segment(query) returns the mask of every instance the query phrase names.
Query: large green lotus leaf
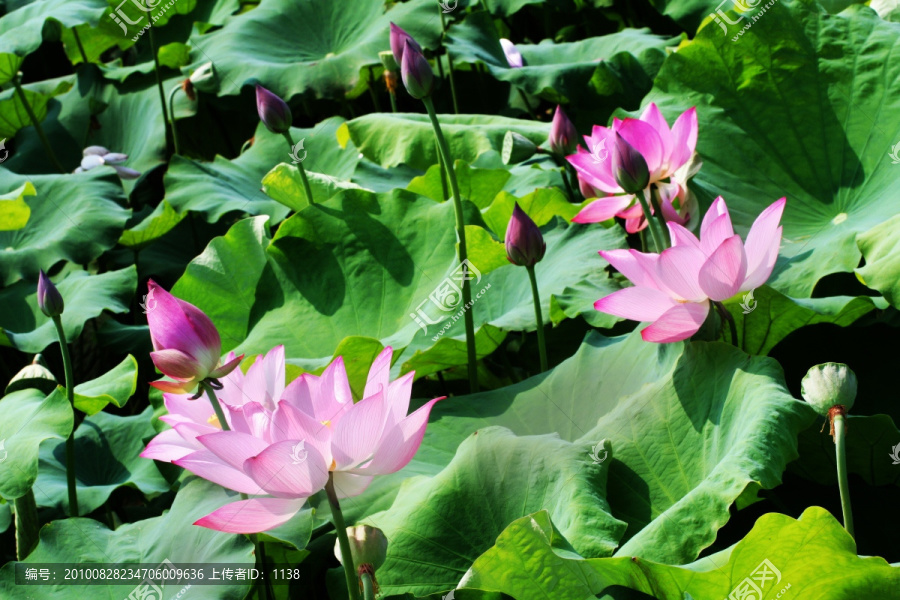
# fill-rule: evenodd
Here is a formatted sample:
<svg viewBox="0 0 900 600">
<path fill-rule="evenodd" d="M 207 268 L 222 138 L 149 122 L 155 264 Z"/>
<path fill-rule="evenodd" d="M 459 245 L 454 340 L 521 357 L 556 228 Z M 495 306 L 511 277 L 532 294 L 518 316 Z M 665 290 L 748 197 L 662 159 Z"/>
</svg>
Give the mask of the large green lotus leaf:
<svg viewBox="0 0 900 600">
<path fill-rule="evenodd" d="M 30 208 L 23 198 L 26 196 L 34 196 L 36 192 L 32 184 L 26 181 L 21 187 L 8 193 L 0 195 L 0 231 L 11 231 L 22 229 L 27 223 L 31 213 Z"/>
<path fill-rule="evenodd" d="M 74 423 L 73 413 L 62 387 L 58 387 L 47 397 L 37 389 L 29 388 L 4 396 L 0 402 L 3 417 L 0 421 L 0 440 L 3 446 L 0 454 L 4 459 L 2 464 L 3 475 L 0 479 L 0 496 L 8 500 L 21 497 L 31 489 L 38 475 L 39 447 L 44 440 L 53 439 L 64 440 L 71 431 Z"/>
<path fill-rule="evenodd" d="M 19 130 L 33 125 L 31 118 L 26 107 L 17 91 L 12 89 L 0 93 L 0 139 L 12 138 Z M 67 92 L 71 87 L 71 82 L 66 78 L 53 88 L 46 82 L 23 86 L 23 95 L 39 123 L 46 119 L 48 112 L 48 105 L 54 96 Z"/>
<path fill-rule="evenodd" d="M 433 130 L 428 115 L 412 113 L 385 114 L 375 113 L 347 121 L 350 137 L 361 153 L 381 166 L 388 167 L 404 164 L 423 171 L 438 163 L 438 159 Z M 524 135 L 537 145 L 546 142 L 549 131 L 549 124 L 496 116 L 480 115 L 438 115 L 439 120 L 453 158 L 471 163 L 482 153 L 491 150 L 500 151 L 507 131 L 511 130 Z"/>
<path fill-rule="evenodd" d="M 61 318 L 66 337 L 71 342 L 80 335 L 85 323 L 90 319 L 96 317 L 106 310 L 116 313 L 128 313 L 137 283 L 137 269 L 133 266 L 121 270 L 90 276 L 84 271 L 75 271 L 56 284 L 66 304 Z M 0 291 L 0 299 L 4 308 L 0 315 L 0 344 L 9 345 L 28 353 L 37 353 L 58 340 L 57 332 L 52 320 L 41 312 L 37 304 L 36 282 L 22 281 Z"/>
<path fill-rule="evenodd" d="M 244 536 L 224 533 L 193 525 L 194 521 L 231 501 L 239 500 L 239 496 L 203 479 L 191 478 L 179 491 L 170 510 L 161 516 L 122 525 L 112 531 L 96 520 L 85 518 L 68 519 L 50 522 L 41 529 L 39 544 L 24 563 L 70 563 L 76 556 L 80 566 L 86 567 L 91 563 L 126 563 L 152 569 L 168 560 L 175 565 L 186 563 L 242 563 L 251 568 L 254 562 L 252 543 Z M 137 579 L 135 586 L 71 585 L 37 585 L 29 588 L 29 597 L 38 600 L 124 600 L 141 581 Z M 199 600 L 242 600 L 250 590 L 250 582 L 233 581 L 215 585 L 194 585 L 184 594 L 184 598 L 195 598 Z M 20 598 L 23 587 L 15 585 L 14 562 L 9 562 L 0 571 L 0 597 Z M 163 587 L 163 597 L 167 600 L 175 597 L 184 587 L 184 583 L 168 584 Z"/>
<path fill-rule="evenodd" d="M 163 200 L 156 208 L 149 212 L 140 222 L 123 232 L 119 240 L 119 244 L 137 251 L 152 243 L 172 230 L 184 217 L 185 213 L 177 213 L 169 203 Z"/>
<path fill-rule="evenodd" d="M 6 84 L 18 70 L 25 56 L 37 49 L 42 44 L 42 31 L 46 20 L 54 20 L 68 27 L 86 23 L 97 24 L 108 7 L 106 0 L 45 0 L 26 5 L 0 17 L 0 84 Z"/>
<path fill-rule="evenodd" d="M 74 402 L 77 409 L 89 415 L 93 415 L 103 409 L 107 404 L 112 403 L 118 407 L 122 407 L 135 392 L 137 383 L 138 367 L 136 359 L 129 354 L 121 363 L 103 375 L 95 379 L 76 385 Z"/>
<path fill-rule="evenodd" d="M 861 259 L 855 237 L 898 213 L 895 195 L 896 169 L 889 154 L 900 129 L 900 63 L 891 59 L 900 39 L 900 29 L 882 20 L 867 7 L 854 6 L 837 15 L 829 15 L 817 4 L 799 0 L 783 0 L 775 4 L 735 42 L 713 23 L 702 28 L 693 40 L 668 57 L 647 100 L 656 102 L 671 122 L 681 111 L 696 105 L 699 123 L 698 151 L 705 164 L 693 181 L 706 200 L 721 194 L 728 203 L 737 230 L 744 235 L 759 212 L 779 198 L 786 195 L 781 255 L 769 282 L 773 288 L 794 298 L 809 297 L 817 281 L 829 273 L 853 271 Z"/>
<path fill-rule="evenodd" d="M 486 169 L 472 168 L 465 161 L 455 160 L 454 169 L 461 196 L 481 209 L 488 208 L 497 194 L 503 189 L 511 174 L 506 169 Z M 425 174 L 412 180 L 407 187 L 410 191 L 426 196 L 436 201 L 443 201 L 449 198 L 449 183 L 445 180 L 442 184 L 441 167 L 438 163 L 428 168 Z M 448 194 L 444 195 L 444 185 L 448 185 Z"/>
<path fill-rule="evenodd" d="M 866 257 L 866 264 L 857 270 L 858 277 L 868 286 L 879 291 L 895 308 L 900 307 L 900 214 L 860 235 L 857 240 L 860 249 Z"/>
<path fill-rule="evenodd" d="M 278 223 L 289 213 L 289 208 L 267 196 L 261 189 L 263 178 L 278 165 L 291 160 L 290 150 L 284 136 L 271 133 L 260 123 L 257 128 L 252 146 L 238 157 L 230 161 L 219 156 L 211 163 L 198 161 L 178 156 L 174 157 L 165 178 L 166 200 L 180 212 L 191 210 L 204 213 L 208 221 L 214 222 L 228 212 L 239 211 L 253 215 L 266 214 Z M 291 134 L 295 143 L 304 142 L 305 157 L 302 163 L 307 170 L 325 174 L 341 181 L 349 180 L 359 161 L 358 152 L 351 143 L 342 149 L 334 134 L 345 121 L 339 117 L 331 117 L 309 129 L 291 128 Z"/>
<path fill-rule="evenodd" d="M 762 286 L 747 294 L 736 296 L 724 303 L 735 321 L 740 347 L 750 354 L 765 355 L 790 333 L 806 325 L 825 323 L 846 327 L 876 308 L 884 309 L 888 305 L 882 298 L 863 296 L 856 297 L 842 296 L 808 299 L 797 299 L 786 296 L 767 286 Z"/>
<path fill-rule="evenodd" d="M 658 600 L 676 600 L 726 598 L 771 599 L 779 597 L 824 600 L 844 600 L 848 598 L 897 598 L 900 585 L 900 569 L 891 566 L 883 558 L 857 556 L 854 540 L 826 510 L 813 506 L 805 510 L 798 520 L 778 513 L 762 515 L 746 537 L 728 550 L 685 566 L 673 566 L 631 557 L 582 559 L 553 525 L 546 511 L 518 519 L 509 526 L 498 539 L 496 545 L 476 560 L 462 587 L 501 591 L 515 598 L 552 598 L 556 600 L 581 600 L 595 597 L 611 586 L 617 585 L 640 591 Z"/>
<path fill-rule="evenodd" d="M 191 45 L 202 50 L 202 62 L 212 60 L 227 85 L 222 89 L 222 94 L 237 94 L 243 86 L 257 81 L 287 99 L 309 91 L 317 97 L 340 97 L 361 93 L 364 84 L 359 71 L 367 66 L 380 66 L 378 52 L 389 49 L 389 22 L 394 22 L 405 29 L 426 47 L 435 47 L 441 31 L 440 13 L 435 3 L 429 0 L 416 0 L 395 4 L 386 13 L 383 0 L 335 0 L 327 2 L 298 2 L 294 0 L 263 0 L 256 8 L 230 20 L 222 29 L 206 35 L 192 37 Z"/>
<path fill-rule="evenodd" d="M 451 27 L 448 33 L 447 48 L 456 62 L 483 63 L 496 79 L 508 82 L 532 95 L 539 95 L 552 102 L 589 101 L 592 91 L 599 91 L 604 95 L 625 91 L 628 87 L 636 87 L 637 100 L 648 91 L 653 76 L 665 57 L 665 47 L 678 41 L 651 34 L 649 29 L 629 29 L 613 34 L 567 43 L 557 44 L 545 39 L 541 44 L 515 44 L 523 58 L 524 67 L 511 68 L 499 43 L 500 36 L 487 12 L 469 14 L 463 23 Z M 633 76 L 623 77 L 623 70 L 630 64 L 624 55 L 630 55 L 630 61 L 637 61 L 644 72 L 643 80 Z M 590 84 L 594 77 L 605 83 L 595 90 Z M 603 73 L 595 75 L 599 68 Z M 611 84 L 610 79 L 617 81 Z"/>
<path fill-rule="evenodd" d="M 378 571 L 379 586 L 387 593 L 413 592 L 418 595 L 452 588 L 480 554 L 489 549 L 508 523 L 538 510 L 547 510 L 580 553 L 590 556 L 610 556 L 626 526 L 611 515 L 605 497 L 606 465 L 591 460 L 589 447 L 564 441 L 555 435 L 518 437 L 502 427 L 488 427 L 475 432 L 464 441 L 447 467 L 433 478 L 412 479 L 403 484 L 393 505 L 388 511 L 370 516 L 365 521 L 382 530 L 389 540 L 387 560 Z"/>
<path fill-rule="evenodd" d="M 144 440 L 156 434 L 151 424 L 152 407 L 147 407 L 141 414 L 126 417 L 100 412 L 84 419 L 75 432 L 75 445 L 76 483 L 80 514 L 86 514 L 100 507 L 114 490 L 121 486 L 135 487 L 150 496 L 169 491 L 169 486 L 153 461 L 138 456 L 144 447 Z M 65 460 L 65 442 L 42 444 L 40 455 L 40 467 L 35 487 L 35 500 L 39 506 L 54 506 L 69 514 Z"/>
<path fill-rule="evenodd" d="M 708 21 L 707 26 L 723 27 L 728 30 L 729 37 L 734 35 L 743 27 L 752 22 L 753 17 L 761 18 L 767 11 L 759 10 L 768 3 L 762 0 L 724 0 L 655 0 L 650 0 L 651 4 L 663 14 L 678 22 L 690 33 L 694 32 L 703 21 Z M 866 3 L 860 0 L 819 0 L 819 4 L 831 13 L 838 13 L 854 3 Z M 871 2 L 873 10 L 880 0 L 875 0 Z M 715 17 L 722 21 L 722 25 L 716 24 Z M 723 12 L 731 23 L 721 17 Z M 884 5 L 893 0 L 888 0 Z"/>
<path fill-rule="evenodd" d="M 720 342 L 688 344 L 670 376 L 646 386 L 602 417 L 596 427 L 582 438 L 586 441 L 607 439 L 612 443 L 613 455 L 608 484 L 608 499 L 614 515 L 630 524 L 617 555 L 630 555 L 675 564 L 688 563 L 715 540 L 717 531 L 729 520 L 729 507 L 737 501 L 738 508 L 752 501 L 760 488 L 771 489 L 779 484 L 786 464 L 797 457 L 797 434 L 812 422 L 815 413 L 805 402 L 794 400 L 785 388 L 782 369 L 776 361 L 762 357 L 750 357 L 733 346 Z"/>
</svg>

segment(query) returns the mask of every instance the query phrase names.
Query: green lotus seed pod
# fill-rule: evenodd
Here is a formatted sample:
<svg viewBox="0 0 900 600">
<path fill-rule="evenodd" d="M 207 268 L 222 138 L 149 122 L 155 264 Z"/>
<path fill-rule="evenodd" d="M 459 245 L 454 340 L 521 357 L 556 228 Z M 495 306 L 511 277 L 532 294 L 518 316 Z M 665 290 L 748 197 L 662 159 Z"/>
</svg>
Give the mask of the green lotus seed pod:
<svg viewBox="0 0 900 600">
<path fill-rule="evenodd" d="M 35 356 L 32 364 L 27 365 L 16 374 L 5 388 L 5 394 L 30 388 L 35 388 L 46 394 L 51 393 L 58 385 L 57 381 L 51 372 L 42 365 L 41 354 Z"/>
<path fill-rule="evenodd" d="M 383 51 L 379 53 L 379 57 L 385 69 L 391 71 L 399 71 L 400 67 L 397 63 L 392 52 L 390 51 Z"/>
<path fill-rule="evenodd" d="M 507 165 L 512 165 L 520 163 L 531 158 L 537 151 L 537 146 L 526 137 L 512 131 L 507 131 L 504 138 L 502 147 L 501 156 L 502 161 Z"/>
<path fill-rule="evenodd" d="M 385 561 L 388 541 L 381 530 L 367 525 L 358 525 L 347 529 L 351 553 L 354 565 L 358 569 L 363 565 L 371 565 L 376 571 Z M 340 549 L 339 540 L 336 540 L 334 552 L 337 559 L 343 564 Z"/>
<path fill-rule="evenodd" d="M 843 405 L 848 412 L 853 406 L 857 392 L 857 379 L 854 373 L 845 363 L 825 363 L 811 367 L 801 382 L 801 395 L 820 415 L 827 416 L 830 408 L 836 405 Z"/>
</svg>

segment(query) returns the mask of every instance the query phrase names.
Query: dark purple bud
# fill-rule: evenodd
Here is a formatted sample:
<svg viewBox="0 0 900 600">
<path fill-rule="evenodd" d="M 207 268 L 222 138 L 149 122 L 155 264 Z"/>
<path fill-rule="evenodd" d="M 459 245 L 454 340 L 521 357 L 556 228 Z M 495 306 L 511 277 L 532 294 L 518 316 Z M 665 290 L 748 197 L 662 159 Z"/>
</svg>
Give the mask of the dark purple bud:
<svg viewBox="0 0 900 600">
<path fill-rule="evenodd" d="M 610 154 L 612 171 L 619 186 L 628 194 L 634 194 L 642 192 L 649 184 L 649 171 L 645 158 L 617 132 L 612 150 Z"/>
<path fill-rule="evenodd" d="M 420 50 L 407 40 L 401 63 L 401 75 L 404 85 L 412 97 L 419 99 L 429 96 L 434 88 L 434 77 L 432 69 Z"/>
<path fill-rule="evenodd" d="M 47 316 L 52 318 L 61 315 L 64 309 L 64 300 L 56 287 L 45 273 L 41 269 L 37 289 L 38 305 L 41 311 Z"/>
<path fill-rule="evenodd" d="M 404 53 L 406 41 L 408 42 L 420 53 L 422 53 L 422 47 L 408 33 L 392 22 L 390 24 L 390 44 L 393 55 L 397 65 L 402 65 L 402 58 Z"/>
<path fill-rule="evenodd" d="M 546 244 L 539 229 L 532 219 L 516 203 L 506 231 L 505 243 L 508 260 L 515 265 L 524 266 L 532 266 L 543 259 L 546 249 Z"/>
<path fill-rule="evenodd" d="M 288 132 L 292 123 L 292 114 L 288 105 L 277 95 L 257 84 L 256 89 L 257 108 L 260 119 L 268 129 L 274 133 L 284 133 Z"/>
<path fill-rule="evenodd" d="M 578 135 L 574 125 L 569 119 L 561 107 L 557 106 L 551 125 L 549 136 L 549 143 L 553 152 L 563 155 L 567 155 L 575 153 L 578 145 Z"/>
</svg>

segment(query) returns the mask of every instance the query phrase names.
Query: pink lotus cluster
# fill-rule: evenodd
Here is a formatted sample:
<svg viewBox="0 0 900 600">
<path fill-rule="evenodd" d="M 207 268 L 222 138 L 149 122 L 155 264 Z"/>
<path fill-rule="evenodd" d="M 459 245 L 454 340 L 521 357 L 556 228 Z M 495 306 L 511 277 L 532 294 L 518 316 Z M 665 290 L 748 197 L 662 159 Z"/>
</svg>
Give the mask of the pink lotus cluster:
<svg viewBox="0 0 900 600">
<path fill-rule="evenodd" d="M 632 282 L 634 286 L 617 291 L 597 301 L 594 306 L 599 311 L 632 320 L 653 322 L 640 333 L 645 341 L 665 343 L 685 340 L 697 332 L 707 317 L 711 301 L 724 301 L 739 292 L 751 290 L 765 283 L 770 276 L 777 258 L 782 234 L 780 221 L 786 201 L 784 197 L 765 209 L 754 222 L 744 243 L 734 231 L 727 206 L 720 196 L 714 202 L 702 220 L 700 240 L 680 224 L 668 223 L 673 246 L 657 254 L 622 249 L 600 252 L 601 256 Z"/>
<path fill-rule="evenodd" d="M 625 192 L 618 182 L 611 154 L 619 138 L 636 150 L 645 160 L 650 174 L 649 185 L 656 184 L 660 191 L 662 211 L 667 221 L 689 226 L 697 211 L 697 203 L 686 187 L 687 180 L 695 174 L 700 166 L 695 157 L 698 129 L 696 111 L 693 107 L 680 115 L 671 128 L 654 103 L 650 103 L 638 119 L 614 119 L 612 127 L 594 126 L 591 136 L 584 136 L 587 148 L 579 146 L 577 152 L 567 157 L 576 170 L 583 195 L 587 198 L 604 195 L 586 206 L 572 219 L 575 223 L 594 223 L 617 217 L 625 219 L 627 232 L 634 233 L 648 226 L 639 204 L 633 195 Z"/>
<path fill-rule="evenodd" d="M 372 364 L 361 401 L 354 403 L 342 358 L 335 359 L 320 376 L 305 374 L 285 386 L 285 349 L 281 346 L 258 358 L 245 374 L 238 368 L 221 380 L 223 387 L 216 393 L 231 430 L 224 431 L 210 403 L 190 400 L 187 395 L 166 393 L 163 398 L 169 414 L 160 418 L 173 427 L 156 435 L 140 456 L 177 464 L 197 475 L 235 491 L 256 497 L 231 503 L 198 520 L 195 524 L 226 532 L 253 533 L 268 530 L 287 522 L 303 505 L 307 497 L 324 488 L 331 474 L 338 497 L 353 497 L 363 492 L 375 475 L 391 473 L 405 467 L 419 448 L 435 398 L 407 416 L 414 373 L 409 373 L 394 381 L 388 380 L 393 350 L 388 346 Z"/>
</svg>

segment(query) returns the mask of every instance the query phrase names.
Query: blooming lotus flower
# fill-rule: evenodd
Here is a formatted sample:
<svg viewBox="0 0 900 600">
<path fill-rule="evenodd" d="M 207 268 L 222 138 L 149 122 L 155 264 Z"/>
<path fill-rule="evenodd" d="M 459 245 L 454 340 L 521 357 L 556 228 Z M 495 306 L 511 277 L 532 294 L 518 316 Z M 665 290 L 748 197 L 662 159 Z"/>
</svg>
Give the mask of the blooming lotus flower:
<svg viewBox="0 0 900 600">
<path fill-rule="evenodd" d="M 37 291 L 37 296 L 38 306 L 45 315 L 52 318 L 60 316 L 64 309 L 64 301 L 59 291 L 42 269 L 40 270 Z"/>
<path fill-rule="evenodd" d="M 291 110 L 284 100 L 277 95 L 258 84 L 255 86 L 258 115 L 260 119 L 263 123 L 271 132 L 283 134 L 289 131 L 293 121 Z"/>
<path fill-rule="evenodd" d="M 546 250 L 546 244 L 539 229 L 532 219 L 522 210 L 516 201 L 505 235 L 505 244 L 508 260 L 512 263 L 519 266 L 533 266 L 543 258 Z"/>
<path fill-rule="evenodd" d="M 114 168 L 121 179 L 131 180 L 139 178 L 142 173 L 128 167 L 121 166 L 128 158 L 128 154 L 111 152 L 102 146 L 89 146 L 83 150 L 83 158 L 80 166 L 74 170 L 74 173 L 80 173 L 88 171 L 102 165 L 108 165 Z"/>
<path fill-rule="evenodd" d="M 561 154 L 570 154 L 576 150 L 577 146 L 577 131 L 574 125 L 569 119 L 563 109 L 558 104 L 551 123 L 551 127 L 549 137 L 549 143 L 552 151 Z"/>
<path fill-rule="evenodd" d="M 632 282 L 634 286 L 617 291 L 597 301 L 594 306 L 599 311 L 637 321 L 653 321 L 640 333 L 645 341 L 672 342 L 684 340 L 696 333 L 705 320 L 710 308 L 710 301 L 722 301 L 741 291 L 747 291 L 762 285 L 769 277 L 776 261 L 782 233 L 779 223 L 786 201 L 784 197 L 765 209 L 754 222 L 744 243 L 734 232 L 725 202 L 720 196 L 713 203 L 702 222 L 700 239 L 678 223 L 667 222 L 673 245 L 659 254 L 644 253 L 633 250 L 600 251 L 600 255 Z"/>
<path fill-rule="evenodd" d="M 499 41 L 505 55 L 508 63 L 511 68 L 520 68 L 524 65 L 522 56 L 515 46 L 509 39 L 501 38 Z"/>
<path fill-rule="evenodd" d="M 401 62 L 401 77 L 405 87 L 411 96 L 417 99 L 421 99 L 431 94 L 434 88 L 434 76 L 430 65 L 416 45 L 407 38 Z"/>
<path fill-rule="evenodd" d="M 226 532 L 253 533 L 268 530 L 287 522 L 303 505 L 306 498 L 324 488 L 331 473 L 338 498 L 355 496 L 363 492 L 375 475 L 391 473 L 403 468 L 414 456 L 422 440 L 434 399 L 407 416 L 414 373 L 409 373 L 392 382 L 389 378 L 392 350 L 389 346 L 376 358 L 370 369 L 362 400 L 354 404 L 342 357 L 335 359 L 320 376 L 305 374 L 285 386 L 284 348 L 280 346 L 257 358 L 245 375 L 238 368 L 225 377 L 217 394 L 231 431 L 223 431 L 210 404 L 189 401 L 185 395 L 163 394 L 169 414 L 160 418 L 173 426 L 155 437 L 140 456 L 178 464 L 193 473 L 228 488 L 257 497 L 231 503 L 198 520 L 195 524 Z"/>
<path fill-rule="evenodd" d="M 598 198 L 583 208 L 571 221 L 579 223 L 591 223 L 600 222 L 616 217 L 624 219 L 626 231 L 633 234 L 646 228 L 648 223 L 639 203 L 633 195 L 620 195 L 608 194 L 603 197 Z M 660 193 L 661 209 L 667 222 L 673 222 L 693 230 L 699 209 L 695 195 L 684 184 L 673 181 L 669 183 L 657 182 L 657 187 Z M 602 195 L 579 176 L 580 191 L 586 199 Z M 655 213 L 651 205 L 651 214 Z"/>
<path fill-rule="evenodd" d="M 175 381 L 155 381 L 150 384 L 164 392 L 179 393 L 193 392 L 201 381 L 208 379 L 217 379 L 232 372 L 244 356 L 235 357 L 231 356 L 224 365 L 219 366 L 221 351 L 221 340 L 215 327 L 208 317 L 196 306 L 174 297 L 151 279 L 148 283 L 147 316 L 154 351 L 149 354 L 158 370 Z"/>
<path fill-rule="evenodd" d="M 390 24 L 390 41 L 391 51 L 398 68 L 402 65 L 402 61 L 407 41 L 413 48 L 421 54 L 422 50 L 421 46 L 417 43 L 415 39 L 404 30 L 392 22 Z"/>
</svg>

